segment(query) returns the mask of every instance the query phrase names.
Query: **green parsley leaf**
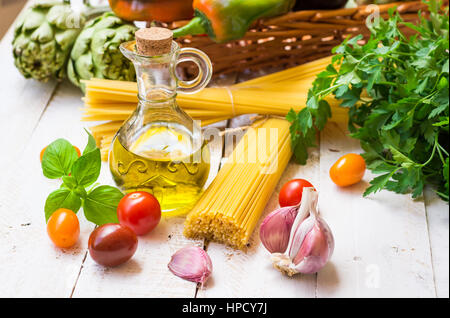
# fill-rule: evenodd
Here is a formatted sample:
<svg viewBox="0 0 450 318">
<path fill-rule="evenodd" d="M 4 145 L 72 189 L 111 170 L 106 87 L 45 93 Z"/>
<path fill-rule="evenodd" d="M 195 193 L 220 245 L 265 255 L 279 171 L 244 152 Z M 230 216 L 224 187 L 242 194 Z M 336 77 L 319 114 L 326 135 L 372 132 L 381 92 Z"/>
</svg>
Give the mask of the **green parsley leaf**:
<svg viewBox="0 0 450 318">
<path fill-rule="evenodd" d="M 419 25 L 404 22 L 399 14 L 390 9 L 388 20 L 380 19 L 379 23 L 370 27 L 371 35 L 364 45 L 359 44 L 362 35 L 344 40 L 342 44 L 333 49 L 332 64 L 319 74 L 308 92 L 306 107 L 296 114 L 292 109 L 287 117 L 291 125 L 290 131 L 292 148 L 297 162 L 303 164 L 307 163 L 308 153 L 307 148 L 314 146 L 316 132 L 322 130 L 331 116 L 331 109 L 327 101 L 330 96 L 339 101 L 341 107 L 348 108 L 350 136 L 359 140 L 364 151 L 363 155 L 369 168 L 374 174 L 382 174 L 371 181 L 371 185 L 363 195 L 374 193 L 384 189 L 398 193 L 411 193 L 414 199 L 421 195 L 425 185 L 435 185 L 438 189 L 438 194 L 448 202 L 449 114 L 449 24 L 448 9 L 441 10 L 438 0 L 429 0 L 428 2 L 430 14 L 427 18 L 419 13 Z M 414 30 L 416 34 L 408 38 L 403 33 L 404 26 Z"/>
</svg>

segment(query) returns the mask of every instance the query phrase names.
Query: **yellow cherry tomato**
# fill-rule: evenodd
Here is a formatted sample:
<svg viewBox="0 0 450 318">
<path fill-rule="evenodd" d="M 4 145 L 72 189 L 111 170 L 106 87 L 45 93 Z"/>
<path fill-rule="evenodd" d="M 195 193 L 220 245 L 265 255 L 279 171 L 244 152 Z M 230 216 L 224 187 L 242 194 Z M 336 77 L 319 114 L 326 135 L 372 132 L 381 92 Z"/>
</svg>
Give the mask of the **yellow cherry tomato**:
<svg viewBox="0 0 450 318">
<path fill-rule="evenodd" d="M 76 215 L 73 211 L 66 209 L 61 208 L 55 211 L 51 216 L 48 221 L 47 226 L 47 231 L 48 235 L 54 244 L 58 247 L 63 248 L 67 248 L 73 246 L 77 242 L 80 232 L 80 228 L 78 219 Z"/>
<path fill-rule="evenodd" d="M 341 157 L 331 168 L 329 173 L 332 180 L 336 185 L 343 187 L 349 186 L 360 182 L 364 175 L 366 169 L 366 165 L 365 161 L 361 155 L 352 153 L 350 153 Z"/>
</svg>

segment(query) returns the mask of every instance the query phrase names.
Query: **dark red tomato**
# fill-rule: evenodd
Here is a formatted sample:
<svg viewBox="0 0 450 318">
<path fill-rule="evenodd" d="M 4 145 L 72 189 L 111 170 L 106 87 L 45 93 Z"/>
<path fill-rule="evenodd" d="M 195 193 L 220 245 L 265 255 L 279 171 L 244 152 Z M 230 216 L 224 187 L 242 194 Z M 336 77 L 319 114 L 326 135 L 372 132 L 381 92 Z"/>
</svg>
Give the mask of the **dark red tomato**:
<svg viewBox="0 0 450 318">
<path fill-rule="evenodd" d="M 311 183 L 306 180 L 302 179 L 293 179 L 285 184 L 281 189 L 279 196 L 279 201 L 280 207 L 293 206 L 297 205 L 301 202 L 303 189 L 305 187 L 315 187 Z"/>
<path fill-rule="evenodd" d="M 152 195 L 146 192 L 139 191 L 125 195 L 120 201 L 117 209 L 118 217 L 120 223 L 129 227 L 138 235 L 145 235 L 151 231 L 159 224 L 161 217 L 161 209 L 158 200 Z"/>
<path fill-rule="evenodd" d="M 95 229 L 90 235 L 88 243 L 89 252 L 94 261 L 101 265 L 110 267 L 117 266 L 126 262 L 133 256 L 137 248 L 138 242 L 137 238 L 134 232 L 129 228 L 120 224 L 109 223 L 101 226 Z"/>
</svg>

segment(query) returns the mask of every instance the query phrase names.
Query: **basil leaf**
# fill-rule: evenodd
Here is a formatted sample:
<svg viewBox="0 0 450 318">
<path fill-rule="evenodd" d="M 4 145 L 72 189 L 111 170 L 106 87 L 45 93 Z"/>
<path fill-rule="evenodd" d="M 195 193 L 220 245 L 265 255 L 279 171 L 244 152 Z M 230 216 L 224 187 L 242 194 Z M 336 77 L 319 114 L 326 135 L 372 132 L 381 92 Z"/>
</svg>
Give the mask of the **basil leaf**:
<svg viewBox="0 0 450 318">
<path fill-rule="evenodd" d="M 57 139 L 48 146 L 44 153 L 41 165 L 42 165 L 43 173 L 45 177 L 52 179 L 56 179 L 69 174 L 71 170 L 73 163 L 77 160 L 78 156 L 77 152 L 70 142 L 64 139 Z"/>
<path fill-rule="evenodd" d="M 73 192 L 82 199 L 84 200 L 87 196 L 87 193 L 84 187 L 80 186 L 79 186 L 75 188 L 74 187 Z"/>
<path fill-rule="evenodd" d="M 72 174 L 76 180 L 78 185 L 84 186 L 88 186 L 94 183 L 98 178 L 100 173 L 101 165 L 101 156 L 99 148 L 82 155 L 81 157 L 77 159 L 73 165 Z"/>
<path fill-rule="evenodd" d="M 95 140 L 93 136 L 85 129 L 85 130 L 88 135 L 88 142 L 84 150 L 83 151 L 83 155 L 84 155 L 96 149 L 97 149 L 96 141 Z"/>
<path fill-rule="evenodd" d="M 102 225 L 108 223 L 118 223 L 117 211 L 117 207 L 120 201 L 124 195 L 120 190 L 114 187 L 105 185 L 96 188 L 90 192 L 84 202 L 83 208 L 86 219 L 98 225 Z"/>
<path fill-rule="evenodd" d="M 62 178 L 63 184 L 63 188 L 72 189 L 73 189 L 77 186 L 77 182 L 75 178 L 72 176 L 63 176 Z"/>
<path fill-rule="evenodd" d="M 47 222 L 50 217 L 57 209 L 64 208 L 68 209 L 76 213 L 80 209 L 81 205 L 81 200 L 74 192 L 69 189 L 58 189 L 50 194 L 47 199 L 45 205 L 45 209 L 44 207 L 46 220 Z"/>
</svg>

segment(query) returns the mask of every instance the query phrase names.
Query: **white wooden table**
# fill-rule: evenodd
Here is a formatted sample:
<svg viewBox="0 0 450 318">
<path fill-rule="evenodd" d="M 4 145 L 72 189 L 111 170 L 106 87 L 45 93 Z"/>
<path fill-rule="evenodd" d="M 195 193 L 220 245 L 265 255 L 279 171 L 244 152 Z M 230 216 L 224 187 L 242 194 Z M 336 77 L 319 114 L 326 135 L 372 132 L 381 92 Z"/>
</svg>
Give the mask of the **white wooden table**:
<svg viewBox="0 0 450 318">
<path fill-rule="evenodd" d="M 298 275 L 292 278 L 285 277 L 271 267 L 269 256 L 259 241 L 258 231 L 252 236 L 250 250 L 246 254 L 211 242 L 205 248 L 211 257 L 214 268 L 212 277 L 202 289 L 171 274 L 166 267 L 171 255 L 181 247 L 191 244 L 203 246 L 205 242 L 188 240 L 182 236 L 183 218 L 163 220 L 154 232 L 139 239 L 138 251 L 130 262 L 116 268 L 106 269 L 94 263 L 87 252 L 87 240 L 93 227 L 80 212 L 81 233 L 79 243 L 73 248 L 64 250 L 55 248 L 47 237 L 43 207 L 47 195 L 59 186 L 59 181 L 44 179 L 38 158 L 41 149 L 56 138 L 65 138 L 82 148 L 87 140 L 83 128 L 87 125 L 81 121 L 81 91 L 68 83 L 41 83 L 24 79 L 14 67 L 11 51 L 12 34 L 11 29 L 0 43 L 0 166 L 2 170 L 0 181 L 0 297 L 269 297 L 449 297 L 449 207 L 428 190 L 422 200 L 413 201 L 408 195 L 398 195 L 384 191 L 364 199 L 362 194 L 372 176 L 368 172 L 362 182 L 350 188 L 340 189 L 330 181 L 328 170 L 337 158 L 348 152 L 361 152 L 358 142 L 346 136 L 345 128 L 332 123 L 320 134 L 320 147 L 311 152 L 311 158 L 305 167 L 290 163 L 266 208 L 265 215 L 277 207 L 278 190 L 283 183 L 295 177 L 307 178 L 321 191 L 320 210 L 334 232 L 336 243 L 335 252 L 329 264 L 316 275 Z M 104 164 L 100 182 L 112 184 L 108 169 Z"/>
</svg>

